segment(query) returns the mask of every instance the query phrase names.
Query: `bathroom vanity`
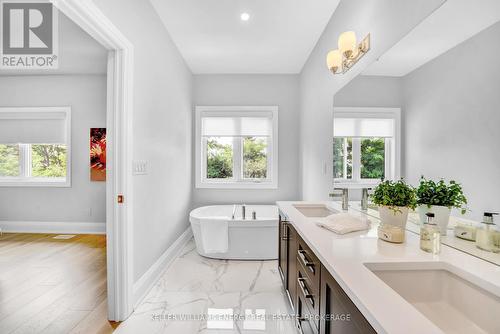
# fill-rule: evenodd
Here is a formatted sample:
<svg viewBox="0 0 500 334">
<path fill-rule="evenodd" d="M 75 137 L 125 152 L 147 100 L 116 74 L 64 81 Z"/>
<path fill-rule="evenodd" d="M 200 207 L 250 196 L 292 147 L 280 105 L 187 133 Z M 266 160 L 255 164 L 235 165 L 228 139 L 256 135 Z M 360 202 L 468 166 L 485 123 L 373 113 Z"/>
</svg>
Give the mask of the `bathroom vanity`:
<svg viewBox="0 0 500 334">
<path fill-rule="evenodd" d="M 297 329 L 302 333 L 500 333 L 500 322 L 497 318 L 500 313 L 500 268 L 496 265 L 444 245 L 440 255 L 425 254 L 419 247 L 419 236 L 408 231 L 405 244 L 390 244 L 377 238 L 378 219 L 371 217 L 372 225 L 370 230 L 338 235 L 314 224 L 318 217 L 342 211 L 341 204 L 333 202 L 314 203 L 300 202 L 277 202 L 280 211 L 279 232 L 279 271 L 291 304 L 297 317 Z M 349 209 L 350 214 L 364 216 L 362 212 Z"/>
<path fill-rule="evenodd" d="M 345 293 L 337 282 L 330 274 L 304 240 L 299 235 L 284 212 L 280 211 L 279 228 L 279 271 L 290 302 L 297 316 L 297 327 L 301 333 L 377 333 Z M 341 320 L 348 315 L 351 321 L 325 321 L 328 314 L 333 314 Z M 322 206 L 315 207 L 311 206 L 311 211 L 315 209 L 321 210 Z"/>
</svg>

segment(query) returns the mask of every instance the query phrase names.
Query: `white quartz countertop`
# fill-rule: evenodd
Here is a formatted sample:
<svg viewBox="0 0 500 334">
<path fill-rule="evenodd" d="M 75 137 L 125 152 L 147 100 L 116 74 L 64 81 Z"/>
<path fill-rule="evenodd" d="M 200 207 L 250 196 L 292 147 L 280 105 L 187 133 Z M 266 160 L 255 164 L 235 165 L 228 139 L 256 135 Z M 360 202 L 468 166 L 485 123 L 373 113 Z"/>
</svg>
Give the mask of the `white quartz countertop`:
<svg viewBox="0 0 500 334">
<path fill-rule="evenodd" d="M 401 296 L 393 290 L 366 267 L 364 263 L 388 263 L 443 262 L 458 268 L 462 271 L 480 278 L 485 282 L 500 291 L 500 267 L 450 247 L 443 245 L 440 255 L 433 255 L 420 250 L 419 243 L 419 236 L 407 231 L 405 244 L 393 244 L 378 239 L 377 234 L 378 220 L 374 217 L 368 217 L 372 222 L 372 228 L 367 231 L 339 235 L 317 226 L 314 222 L 318 218 L 310 218 L 303 216 L 292 204 L 324 204 L 341 212 L 339 203 L 331 202 L 278 201 L 277 205 L 297 231 L 367 319 L 378 333 L 404 333 L 408 334 L 435 333 L 442 333 L 441 329 L 428 319 Z M 349 213 L 356 215 L 365 215 L 358 211 L 349 209 Z"/>
</svg>

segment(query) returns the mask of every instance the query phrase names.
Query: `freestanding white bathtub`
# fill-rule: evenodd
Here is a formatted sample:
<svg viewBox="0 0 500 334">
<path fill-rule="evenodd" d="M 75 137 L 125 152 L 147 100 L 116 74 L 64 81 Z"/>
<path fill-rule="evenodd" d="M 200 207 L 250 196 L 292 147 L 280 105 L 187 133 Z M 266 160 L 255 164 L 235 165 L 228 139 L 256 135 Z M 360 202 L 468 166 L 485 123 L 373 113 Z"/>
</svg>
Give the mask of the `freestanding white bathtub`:
<svg viewBox="0 0 500 334">
<path fill-rule="evenodd" d="M 278 258 L 278 224 L 279 216 L 277 207 L 272 205 L 246 205 L 246 219 L 242 220 L 242 209 L 241 205 L 236 205 L 235 219 L 232 219 L 233 205 L 217 205 L 215 206 L 207 206 L 194 209 L 190 214 L 190 220 L 198 253 L 203 256 L 211 258 L 222 259 L 257 260 L 269 260 Z M 224 253 L 205 253 L 202 242 L 200 223 L 208 224 L 216 220 L 226 220 L 229 222 L 228 229 L 228 251 Z M 256 211 L 256 219 L 252 220 L 252 212 Z"/>
</svg>

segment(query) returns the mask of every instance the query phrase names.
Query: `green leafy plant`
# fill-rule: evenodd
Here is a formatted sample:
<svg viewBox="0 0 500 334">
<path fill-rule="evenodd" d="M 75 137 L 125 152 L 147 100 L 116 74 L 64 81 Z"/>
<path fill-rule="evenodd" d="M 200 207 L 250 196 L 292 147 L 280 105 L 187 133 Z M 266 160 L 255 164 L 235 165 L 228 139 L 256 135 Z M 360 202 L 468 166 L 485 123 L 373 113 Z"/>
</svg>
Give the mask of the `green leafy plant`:
<svg viewBox="0 0 500 334">
<path fill-rule="evenodd" d="M 371 195 L 373 203 L 377 205 L 383 206 L 387 206 L 396 211 L 399 211 L 397 207 L 407 207 L 413 209 L 416 207 L 416 197 L 415 190 L 412 186 L 407 184 L 402 178 L 401 180 L 397 181 L 386 180 L 381 182 L 375 189 L 373 194 Z"/>
<path fill-rule="evenodd" d="M 432 180 L 428 180 L 423 176 L 422 176 L 416 192 L 417 198 L 417 204 L 422 205 L 427 205 L 428 207 L 435 206 L 445 206 L 449 208 L 456 208 L 461 210 L 463 215 L 466 211 L 467 200 L 463 192 L 461 185 L 452 179 L 448 184 L 442 179 L 437 182 Z"/>
</svg>

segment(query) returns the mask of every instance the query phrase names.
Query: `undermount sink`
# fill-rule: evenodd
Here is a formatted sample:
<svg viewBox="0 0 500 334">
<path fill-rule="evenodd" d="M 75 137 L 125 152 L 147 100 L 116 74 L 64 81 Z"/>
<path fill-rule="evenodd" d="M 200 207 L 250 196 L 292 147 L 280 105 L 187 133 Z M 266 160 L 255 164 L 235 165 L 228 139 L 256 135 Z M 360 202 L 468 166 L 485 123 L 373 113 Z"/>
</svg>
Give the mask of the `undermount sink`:
<svg viewBox="0 0 500 334">
<path fill-rule="evenodd" d="M 302 214 L 306 217 L 326 217 L 333 214 L 337 213 L 339 212 L 335 210 L 331 208 L 330 208 L 323 204 L 294 204 L 293 207 L 295 208 Z"/>
<path fill-rule="evenodd" d="M 431 263 L 368 263 L 364 265 L 421 313 L 446 333 L 500 333 L 500 322 L 498 318 L 500 314 L 500 294 L 495 287 L 479 278 L 463 272 L 459 269 L 446 263 L 433 262 Z M 489 288 L 486 290 L 478 285 Z"/>
</svg>

